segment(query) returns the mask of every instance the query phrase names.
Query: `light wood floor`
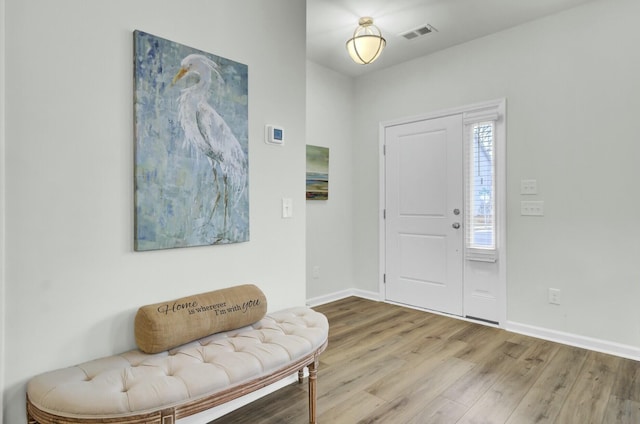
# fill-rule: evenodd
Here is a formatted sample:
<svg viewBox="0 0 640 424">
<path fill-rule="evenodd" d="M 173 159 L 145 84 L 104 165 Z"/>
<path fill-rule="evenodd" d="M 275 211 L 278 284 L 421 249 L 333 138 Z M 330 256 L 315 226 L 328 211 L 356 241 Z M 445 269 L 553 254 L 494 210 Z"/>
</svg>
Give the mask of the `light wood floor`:
<svg viewBox="0 0 640 424">
<path fill-rule="evenodd" d="M 314 308 L 328 316 L 330 324 L 329 346 L 322 355 L 318 375 L 318 422 L 324 424 L 381 423 L 389 424 L 550 423 L 562 424 L 640 423 L 640 362 L 620 358 L 524 336 L 477 324 L 378 302 L 352 297 Z M 302 424 L 308 422 L 307 385 L 293 384 L 213 422 L 214 424 L 273 423 Z"/>
</svg>

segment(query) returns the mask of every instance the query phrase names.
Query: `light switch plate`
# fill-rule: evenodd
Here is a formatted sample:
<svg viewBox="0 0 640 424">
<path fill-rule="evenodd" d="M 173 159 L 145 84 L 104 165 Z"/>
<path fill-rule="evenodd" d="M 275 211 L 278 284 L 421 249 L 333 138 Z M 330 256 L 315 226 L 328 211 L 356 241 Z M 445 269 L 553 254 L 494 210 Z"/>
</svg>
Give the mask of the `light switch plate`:
<svg viewBox="0 0 640 424">
<path fill-rule="evenodd" d="M 290 218 L 293 216 L 293 212 L 292 208 L 293 204 L 291 198 L 282 198 L 282 218 Z"/>
<path fill-rule="evenodd" d="M 521 216 L 544 216 L 544 201 L 521 201 Z"/>
<path fill-rule="evenodd" d="M 525 195 L 533 195 L 537 194 L 537 180 L 533 179 L 528 179 L 524 180 L 525 179 L 521 180 L 521 190 L 520 194 Z"/>
</svg>

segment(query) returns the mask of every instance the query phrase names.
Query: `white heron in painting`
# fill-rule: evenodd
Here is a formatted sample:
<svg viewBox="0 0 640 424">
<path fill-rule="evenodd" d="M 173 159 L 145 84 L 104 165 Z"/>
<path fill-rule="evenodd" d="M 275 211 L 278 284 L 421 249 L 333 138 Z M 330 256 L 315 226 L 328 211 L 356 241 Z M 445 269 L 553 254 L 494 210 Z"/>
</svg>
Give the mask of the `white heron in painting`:
<svg viewBox="0 0 640 424">
<path fill-rule="evenodd" d="M 223 83 L 217 64 L 209 58 L 199 54 L 190 54 L 181 61 L 181 68 L 172 80 L 172 85 L 185 76 L 194 75 L 198 78 L 197 82 L 181 90 L 178 100 L 178 110 L 180 123 L 185 135 L 185 144 L 191 145 L 207 157 L 212 167 L 214 179 L 218 192 L 211 213 L 212 218 L 221 196 L 220 183 L 218 179 L 218 170 L 222 175 L 224 214 L 223 235 L 227 230 L 227 220 L 230 206 L 236 203 L 241 196 L 245 188 L 247 175 L 247 157 L 240 144 L 228 125 L 219 113 L 209 104 L 208 100 L 213 74 L 219 83 Z"/>
</svg>

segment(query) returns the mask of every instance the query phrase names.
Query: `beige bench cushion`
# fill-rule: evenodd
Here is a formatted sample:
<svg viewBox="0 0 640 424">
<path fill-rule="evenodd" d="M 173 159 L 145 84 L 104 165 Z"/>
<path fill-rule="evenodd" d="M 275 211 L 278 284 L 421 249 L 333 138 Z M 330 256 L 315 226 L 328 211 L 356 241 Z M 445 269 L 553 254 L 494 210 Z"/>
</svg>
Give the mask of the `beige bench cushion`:
<svg viewBox="0 0 640 424">
<path fill-rule="evenodd" d="M 206 397 L 223 389 L 239 385 L 250 380 L 269 374 L 323 346 L 328 336 L 328 322 L 324 315 L 305 307 L 300 307 L 269 314 L 253 325 L 239 329 L 212 335 L 165 352 L 154 354 L 147 354 L 137 350 L 88 362 L 75 366 L 46 373 L 33 378 L 28 384 L 27 395 L 33 405 L 43 411 L 62 416 L 84 418 L 106 416 L 110 417 L 127 416 L 174 406 L 189 401 Z"/>
</svg>

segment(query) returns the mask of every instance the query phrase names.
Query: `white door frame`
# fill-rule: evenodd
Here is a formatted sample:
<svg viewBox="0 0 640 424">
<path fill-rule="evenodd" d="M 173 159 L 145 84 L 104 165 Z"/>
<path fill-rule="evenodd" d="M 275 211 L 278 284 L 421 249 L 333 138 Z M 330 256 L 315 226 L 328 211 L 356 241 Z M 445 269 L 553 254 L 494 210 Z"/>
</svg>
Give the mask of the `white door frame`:
<svg viewBox="0 0 640 424">
<path fill-rule="evenodd" d="M 434 112 L 423 115 L 402 118 L 381 122 L 379 126 L 379 234 L 379 296 L 380 300 L 386 300 L 384 279 L 386 268 L 385 205 L 386 194 L 385 189 L 386 174 L 384 148 L 385 142 L 385 131 L 387 127 L 411 123 L 417 121 L 433 119 L 458 114 L 467 113 L 488 108 L 498 108 L 504 118 L 506 108 L 506 98 L 490 101 Z M 506 124 L 504 119 L 496 128 L 496 136 L 498 143 L 496 154 L 496 205 L 498 254 L 497 259 L 499 268 L 498 281 L 499 290 L 497 295 L 498 305 L 499 327 L 505 328 L 507 319 L 506 255 L 506 138 Z M 463 317 L 458 318 L 465 319 L 463 310 Z"/>
</svg>

